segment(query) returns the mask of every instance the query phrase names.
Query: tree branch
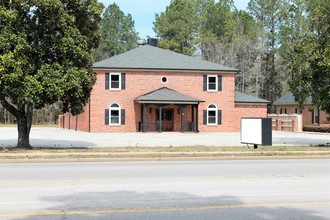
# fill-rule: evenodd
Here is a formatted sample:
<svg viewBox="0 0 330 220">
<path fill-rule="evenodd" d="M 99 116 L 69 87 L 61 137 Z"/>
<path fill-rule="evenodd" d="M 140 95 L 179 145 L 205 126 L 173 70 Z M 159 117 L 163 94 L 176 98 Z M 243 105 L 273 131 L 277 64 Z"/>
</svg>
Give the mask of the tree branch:
<svg viewBox="0 0 330 220">
<path fill-rule="evenodd" d="M 18 110 L 11 104 L 0 94 L 0 102 L 5 109 L 7 110 L 16 117 L 18 116 Z"/>
</svg>

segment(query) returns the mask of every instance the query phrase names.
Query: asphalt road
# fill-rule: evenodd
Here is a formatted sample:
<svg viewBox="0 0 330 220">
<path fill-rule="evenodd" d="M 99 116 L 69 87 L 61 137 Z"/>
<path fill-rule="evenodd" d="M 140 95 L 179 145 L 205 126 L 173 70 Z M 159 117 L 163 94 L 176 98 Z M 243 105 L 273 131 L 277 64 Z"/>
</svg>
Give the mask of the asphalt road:
<svg viewBox="0 0 330 220">
<path fill-rule="evenodd" d="M 218 219 L 309 219 L 324 220 L 330 218 L 330 159 L 310 159 L 308 160 L 262 160 L 222 161 L 140 162 L 82 163 L 14 164 L 0 164 L 0 220 L 6 220 L 66 220 L 147 219 Z"/>
<path fill-rule="evenodd" d="M 241 146 L 239 132 L 218 132 L 196 133 L 165 132 L 161 133 L 144 133 L 140 132 L 128 133 L 92 133 L 70 130 L 55 128 L 47 128 L 33 127 L 30 136 L 30 142 L 33 147 L 61 147 L 65 148 L 70 147 L 131 147 L 138 146 L 153 147 L 162 146 L 160 147 L 177 146 Z M 290 132 L 283 132 L 273 131 L 273 146 L 280 146 L 325 145 L 330 145 L 330 133 L 312 133 L 302 132 L 298 133 Z M 17 128 L 13 127 L 0 127 L 0 148 L 7 147 L 14 147 L 17 143 Z"/>
</svg>

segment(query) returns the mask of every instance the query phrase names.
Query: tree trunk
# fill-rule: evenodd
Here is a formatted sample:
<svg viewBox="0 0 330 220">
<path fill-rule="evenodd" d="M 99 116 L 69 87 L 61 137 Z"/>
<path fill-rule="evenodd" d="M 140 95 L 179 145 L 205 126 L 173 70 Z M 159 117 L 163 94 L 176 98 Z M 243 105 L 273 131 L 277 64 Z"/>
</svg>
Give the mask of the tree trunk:
<svg viewBox="0 0 330 220">
<path fill-rule="evenodd" d="M 5 109 L 16 117 L 17 123 L 18 133 L 18 137 L 17 148 L 23 148 L 27 149 L 32 148 L 29 142 L 30 132 L 32 123 L 33 111 L 33 104 L 29 102 L 20 102 L 15 106 L 13 105 L 4 98 L 0 92 L 0 102 Z"/>
<path fill-rule="evenodd" d="M 24 105 L 23 109 L 20 109 L 19 113 L 16 118 L 17 119 L 18 137 L 17 148 L 21 148 L 28 149 L 32 148 L 29 141 L 30 136 L 30 132 L 32 123 L 32 118 L 33 110 L 31 106 L 27 105 L 26 108 Z"/>
</svg>

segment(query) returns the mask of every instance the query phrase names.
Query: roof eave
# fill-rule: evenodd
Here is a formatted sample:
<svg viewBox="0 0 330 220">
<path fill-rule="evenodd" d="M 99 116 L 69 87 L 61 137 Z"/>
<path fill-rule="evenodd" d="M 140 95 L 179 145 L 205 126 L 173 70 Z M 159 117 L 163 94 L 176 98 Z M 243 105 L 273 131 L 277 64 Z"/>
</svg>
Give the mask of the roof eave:
<svg viewBox="0 0 330 220">
<path fill-rule="evenodd" d="M 299 103 L 292 102 L 294 103 L 291 102 L 289 103 L 272 103 L 275 105 L 299 105 Z M 309 102 L 305 102 L 305 103 L 302 104 L 304 105 L 311 105 L 313 104 Z"/>
<path fill-rule="evenodd" d="M 139 103 L 146 104 L 198 104 L 202 102 L 206 102 L 201 100 L 195 101 L 190 101 L 174 100 L 165 100 L 167 101 L 161 100 L 136 100 L 138 99 L 134 100 Z"/>
<path fill-rule="evenodd" d="M 235 104 L 269 104 L 272 102 L 250 102 L 244 101 L 246 102 L 239 101 L 235 101 Z"/>
<path fill-rule="evenodd" d="M 233 73 L 237 73 L 240 71 L 238 70 L 230 70 L 212 69 L 181 69 L 163 68 L 136 68 L 118 67 L 92 67 L 92 69 L 105 70 L 138 70 L 159 71 L 186 71 L 203 72 L 224 72 Z"/>
</svg>

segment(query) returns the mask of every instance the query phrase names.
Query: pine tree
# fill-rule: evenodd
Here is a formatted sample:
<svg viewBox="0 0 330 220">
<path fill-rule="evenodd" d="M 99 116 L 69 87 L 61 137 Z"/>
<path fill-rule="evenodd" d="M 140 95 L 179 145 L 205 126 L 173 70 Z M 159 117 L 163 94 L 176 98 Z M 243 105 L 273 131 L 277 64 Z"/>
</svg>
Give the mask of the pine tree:
<svg viewBox="0 0 330 220">
<path fill-rule="evenodd" d="M 260 87 L 261 97 L 274 102 L 278 98 L 281 93 L 281 87 L 279 73 L 276 67 L 276 57 L 278 56 L 279 40 L 279 29 L 285 6 L 285 0 L 251 0 L 248 5 L 248 8 L 251 14 L 255 19 L 259 27 L 257 30 L 258 32 L 258 38 L 260 39 L 261 49 L 260 59 L 261 89 Z"/>
<path fill-rule="evenodd" d="M 197 7 L 197 0 L 191 0 L 187 1 L 185 0 L 172 0 L 170 4 L 166 9 L 166 11 L 156 15 L 153 29 L 160 39 L 159 45 L 160 47 L 170 49 L 170 50 L 188 55 L 192 55 L 196 49 L 196 40 L 198 24 Z"/>
<path fill-rule="evenodd" d="M 100 27 L 101 35 L 100 43 L 98 48 L 93 52 L 94 61 L 99 61 L 119 54 L 134 48 L 136 47 L 136 42 L 138 38 L 138 32 L 135 31 L 134 26 L 134 20 L 130 14 L 125 15 L 120 9 L 116 2 L 107 7 L 103 15 Z"/>
</svg>

